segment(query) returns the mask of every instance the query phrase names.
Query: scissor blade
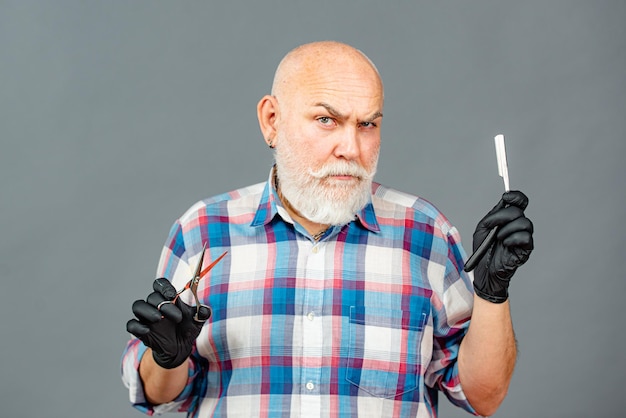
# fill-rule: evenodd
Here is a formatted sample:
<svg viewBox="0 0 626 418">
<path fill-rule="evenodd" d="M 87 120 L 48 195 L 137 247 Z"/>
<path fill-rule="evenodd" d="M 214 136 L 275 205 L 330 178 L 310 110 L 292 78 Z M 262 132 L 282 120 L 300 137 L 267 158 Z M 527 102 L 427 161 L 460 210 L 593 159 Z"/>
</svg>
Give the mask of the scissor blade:
<svg viewBox="0 0 626 418">
<path fill-rule="evenodd" d="M 208 266 L 200 273 L 199 278 L 201 278 L 205 276 L 211 269 L 225 257 L 228 252 L 229 251 L 226 251 L 221 255 Z"/>
<path fill-rule="evenodd" d="M 206 249 L 206 242 L 205 242 L 197 264 L 194 273 L 192 280 L 198 277 L 201 271 L 205 253 Z"/>
</svg>

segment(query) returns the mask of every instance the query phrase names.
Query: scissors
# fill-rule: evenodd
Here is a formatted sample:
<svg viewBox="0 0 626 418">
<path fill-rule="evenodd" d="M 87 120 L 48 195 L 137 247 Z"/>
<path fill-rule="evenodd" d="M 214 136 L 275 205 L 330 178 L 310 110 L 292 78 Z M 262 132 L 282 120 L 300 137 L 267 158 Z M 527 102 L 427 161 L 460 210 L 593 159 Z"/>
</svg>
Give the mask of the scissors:
<svg viewBox="0 0 626 418">
<path fill-rule="evenodd" d="M 210 309 L 207 305 L 201 304 L 197 294 L 197 290 L 199 282 L 211 269 L 225 257 L 228 252 L 227 250 L 215 260 L 206 268 L 202 270 L 203 261 L 206 248 L 206 244 L 205 242 L 192 278 L 186 283 L 184 287 L 177 292 L 173 300 L 161 302 L 158 308 L 165 304 L 169 303 L 174 304 L 180 295 L 185 291 L 189 289 L 191 291 L 196 303 L 196 313 L 193 318 L 200 323 L 205 321 L 200 320 L 198 316 L 200 311 L 200 307 L 203 306 Z"/>
</svg>

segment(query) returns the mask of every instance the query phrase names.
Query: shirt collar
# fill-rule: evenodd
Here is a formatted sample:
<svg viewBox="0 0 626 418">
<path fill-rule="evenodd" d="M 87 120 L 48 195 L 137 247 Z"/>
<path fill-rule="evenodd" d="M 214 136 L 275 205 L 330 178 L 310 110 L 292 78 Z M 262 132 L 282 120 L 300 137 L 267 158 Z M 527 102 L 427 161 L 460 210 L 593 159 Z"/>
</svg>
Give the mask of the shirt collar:
<svg viewBox="0 0 626 418">
<path fill-rule="evenodd" d="M 270 171 L 269 178 L 265 185 L 255 216 L 251 224 L 253 227 L 269 224 L 278 213 L 278 205 L 282 206 L 282 205 L 275 189 L 274 174 L 274 166 Z"/>
<path fill-rule="evenodd" d="M 265 185 L 255 216 L 251 224 L 253 227 L 269 224 L 277 214 L 287 222 L 294 223 L 283 206 L 276 191 L 274 178 L 275 174 L 275 167 L 270 170 L 269 178 Z M 378 223 L 372 202 L 371 201 L 357 214 L 356 218 L 363 227 L 372 232 L 379 232 L 380 228 Z"/>
<path fill-rule="evenodd" d="M 375 212 L 374 207 L 371 201 L 357 214 L 357 219 L 360 221 L 361 225 L 367 229 L 372 232 L 380 232 L 380 227 L 377 221 Z"/>
</svg>

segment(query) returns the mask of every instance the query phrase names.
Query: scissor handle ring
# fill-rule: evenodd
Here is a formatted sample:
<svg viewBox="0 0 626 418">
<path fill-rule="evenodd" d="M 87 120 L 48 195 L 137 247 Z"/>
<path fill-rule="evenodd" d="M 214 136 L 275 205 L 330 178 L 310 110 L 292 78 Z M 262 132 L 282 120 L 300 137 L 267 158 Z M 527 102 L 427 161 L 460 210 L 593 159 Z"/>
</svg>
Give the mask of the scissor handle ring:
<svg viewBox="0 0 626 418">
<path fill-rule="evenodd" d="M 210 307 L 206 305 L 202 304 L 197 304 L 196 307 L 196 312 L 193 317 L 193 319 L 197 322 L 203 323 L 207 321 L 212 315 L 212 311 Z M 199 311 L 201 306 L 206 307 L 209 311 L 209 315 L 207 319 L 206 320 L 202 320 L 198 318 Z M 157 310 L 159 310 L 160 311 L 162 306 L 168 304 L 172 304 L 175 302 L 167 300 L 160 302 L 157 306 Z"/>
<path fill-rule="evenodd" d="M 166 304 L 172 304 L 173 302 L 169 300 L 167 300 L 160 302 L 157 306 L 157 310 L 159 310 L 160 311 L 162 306 Z"/>
<path fill-rule="evenodd" d="M 196 314 L 194 314 L 193 319 L 197 322 L 203 323 L 207 321 L 212 315 L 212 311 L 210 307 L 206 305 L 202 304 L 198 304 L 197 306 L 196 304 Z M 200 311 L 200 307 L 206 307 L 209 311 L 209 316 L 204 320 L 200 320 L 198 317 L 199 311 Z"/>
</svg>

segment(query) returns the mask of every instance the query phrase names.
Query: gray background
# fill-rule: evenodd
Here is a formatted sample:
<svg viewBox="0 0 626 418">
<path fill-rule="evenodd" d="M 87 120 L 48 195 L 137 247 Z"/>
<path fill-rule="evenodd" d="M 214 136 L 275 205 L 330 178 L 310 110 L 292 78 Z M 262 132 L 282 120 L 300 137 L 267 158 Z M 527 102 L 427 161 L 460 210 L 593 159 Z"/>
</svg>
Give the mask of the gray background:
<svg viewBox="0 0 626 418">
<path fill-rule="evenodd" d="M 512 283 L 512 310 L 521 353 L 509 394 L 496 417 L 623 417 L 625 362 L 622 300 L 626 289 L 623 273 L 625 180 L 622 160 L 626 155 L 626 1 L 458 1 L 454 2 L 284 1 L 257 2 L 141 1 L 0 1 L 0 269 L 3 287 L 0 305 L 0 417 L 140 417 L 131 407 L 119 376 L 119 359 L 128 336 L 124 330 L 132 301 L 148 294 L 162 244 L 172 221 L 196 200 L 266 179 L 272 160 L 258 129 L 255 108 L 258 99 L 269 91 L 273 72 L 281 56 L 299 43 L 328 39 L 342 40 L 364 50 L 378 66 L 387 87 L 382 151 L 378 181 L 431 200 L 459 227 L 468 251 L 475 223 L 498 199 L 503 185 L 497 174 L 492 138 L 499 132 L 506 134 L 512 187 L 524 190 L 532 200 L 527 213 L 536 225 L 536 251 Z M 442 400 L 441 417 L 469 416 Z"/>
</svg>

